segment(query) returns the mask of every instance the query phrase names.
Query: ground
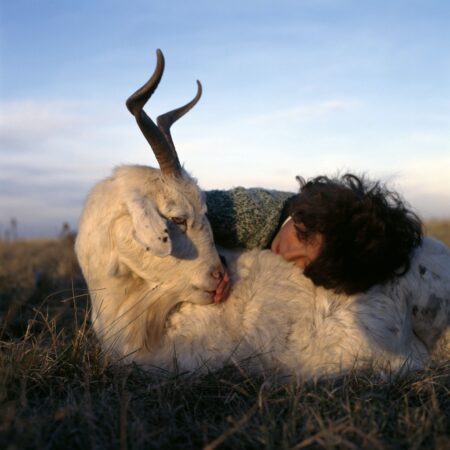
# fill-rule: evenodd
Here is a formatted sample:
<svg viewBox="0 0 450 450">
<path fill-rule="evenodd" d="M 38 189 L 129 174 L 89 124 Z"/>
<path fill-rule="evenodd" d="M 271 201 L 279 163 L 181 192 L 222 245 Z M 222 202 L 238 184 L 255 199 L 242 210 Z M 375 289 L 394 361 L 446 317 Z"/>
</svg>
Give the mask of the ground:
<svg viewBox="0 0 450 450">
<path fill-rule="evenodd" d="M 0 449 L 74 448 L 167 449 L 207 448 L 306 449 L 324 448 L 375 449 L 450 449 L 450 363 L 446 362 L 399 380 L 382 379 L 371 373 L 353 373 L 336 380 L 311 383 L 276 384 L 269 378 L 255 378 L 232 366 L 202 376 L 156 371 L 149 373 L 134 365 L 112 365 L 99 347 L 90 327 L 88 295 L 73 253 L 73 239 L 69 236 L 62 240 L 0 242 Z M 427 224 L 427 232 L 450 244 L 450 221 L 435 221 Z"/>
</svg>

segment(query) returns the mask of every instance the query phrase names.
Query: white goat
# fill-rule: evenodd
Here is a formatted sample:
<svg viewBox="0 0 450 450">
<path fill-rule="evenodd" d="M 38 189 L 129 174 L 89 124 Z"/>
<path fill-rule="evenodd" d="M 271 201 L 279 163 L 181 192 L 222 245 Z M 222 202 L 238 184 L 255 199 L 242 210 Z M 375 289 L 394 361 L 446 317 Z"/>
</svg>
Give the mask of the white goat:
<svg viewBox="0 0 450 450">
<path fill-rule="evenodd" d="M 104 347 L 122 359 L 170 369 L 193 370 L 203 367 L 218 368 L 232 360 L 238 363 L 247 360 L 250 368 L 264 368 L 309 378 L 339 373 L 354 368 L 374 367 L 399 371 L 421 368 L 428 362 L 430 354 L 445 337 L 450 315 L 450 254 L 446 246 L 427 238 L 414 255 L 409 273 L 358 296 L 340 296 L 312 284 L 299 269 L 269 251 L 253 251 L 241 254 L 229 253 L 228 258 L 233 287 L 230 298 L 220 305 L 210 305 L 224 283 L 224 271 L 214 245 L 203 196 L 196 183 L 181 167 L 170 134 L 170 125 L 189 110 L 200 98 L 201 86 L 199 82 L 197 96 L 185 106 L 159 117 L 157 127 L 142 109 L 156 88 L 162 76 L 165 62 L 158 49 L 156 69 L 149 81 L 127 100 L 127 105 L 154 151 L 161 170 L 140 166 L 124 166 L 116 169 L 112 177 L 101 182 L 92 190 L 83 211 L 76 243 L 76 252 L 90 291 L 93 326 Z M 443 351 L 448 356 L 448 346 Z"/>
</svg>

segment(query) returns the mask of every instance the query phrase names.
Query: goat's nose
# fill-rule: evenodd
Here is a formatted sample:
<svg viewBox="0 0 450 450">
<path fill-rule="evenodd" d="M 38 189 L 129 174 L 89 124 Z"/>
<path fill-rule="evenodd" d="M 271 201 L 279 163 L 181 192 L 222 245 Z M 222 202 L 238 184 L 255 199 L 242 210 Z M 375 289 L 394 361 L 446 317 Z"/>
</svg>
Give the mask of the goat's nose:
<svg viewBox="0 0 450 450">
<path fill-rule="evenodd" d="M 224 272 L 222 267 L 216 267 L 211 274 L 212 277 L 219 280 L 223 278 Z"/>
</svg>

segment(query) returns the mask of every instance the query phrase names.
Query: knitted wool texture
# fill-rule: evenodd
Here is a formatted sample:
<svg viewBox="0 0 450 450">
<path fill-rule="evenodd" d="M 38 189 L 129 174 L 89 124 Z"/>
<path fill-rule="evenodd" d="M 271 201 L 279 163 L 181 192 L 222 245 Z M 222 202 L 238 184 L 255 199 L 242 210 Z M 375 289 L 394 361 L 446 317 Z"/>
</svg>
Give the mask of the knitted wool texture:
<svg viewBox="0 0 450 450">
<path fill-rule="evenodd" d="M 286 216 L 285 206 L 287 199 L 294 195 L 294 193 L 258 188 L 249 188 L 237 187 L 230 190 L 216 190 L 206 191 L 206 202 L 208 210 L 208 218 L 211 224 L 216 244 L 226 247 L 241 247 L 249 249 L 269 247 L 271 242 Z"/>
</svg>

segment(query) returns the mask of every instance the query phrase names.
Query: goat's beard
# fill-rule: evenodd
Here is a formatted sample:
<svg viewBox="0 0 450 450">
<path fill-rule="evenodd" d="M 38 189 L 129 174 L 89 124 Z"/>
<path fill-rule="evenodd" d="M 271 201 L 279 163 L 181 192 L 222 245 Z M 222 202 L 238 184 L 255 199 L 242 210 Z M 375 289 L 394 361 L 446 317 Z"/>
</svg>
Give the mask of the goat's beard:
<svg viewBox="0 0 450 450">
<path fill-rule="evenodd" d="M 183 293 L 182 299 L 179 294 L 171 294 L 167 292 L 152 303 L 148 308 L 146 312 L 146 332 L 144 338 L 143 346 L 149 351 L 157 348 L 163 338 L 165 325 L 169 317 L 181 303 L 188 302 L 200 305 L 207 305 L 213 303 L 214 293 L 207 292 L 191 286 L 191 288 Z"/>
<path fill-rule="evenodd" d="M 186 301 L 192 303 L 200 305 L 207 305 L 213 303 L 214 299 L 215 291 L 205 291 L 192 285 L 188 291 L 187 290 L 187 295 L 183 295 L 182 301 Z"/>
</svg>

